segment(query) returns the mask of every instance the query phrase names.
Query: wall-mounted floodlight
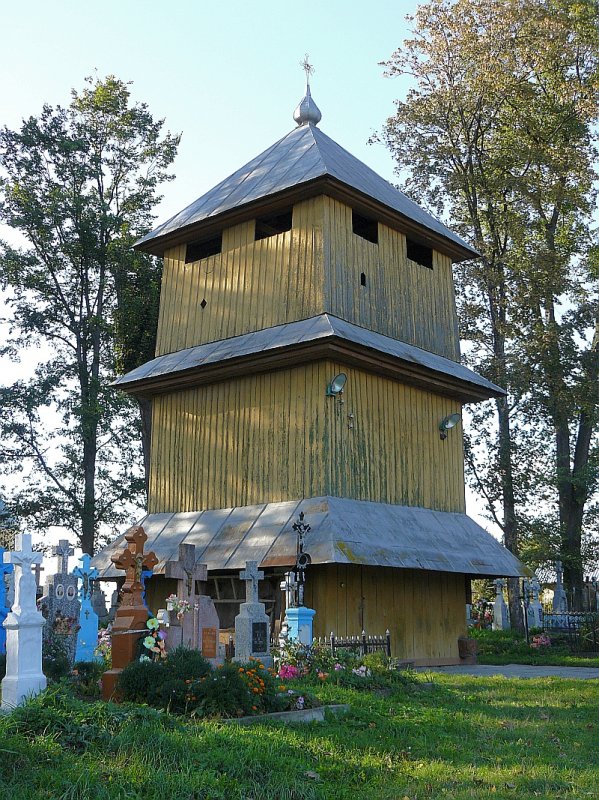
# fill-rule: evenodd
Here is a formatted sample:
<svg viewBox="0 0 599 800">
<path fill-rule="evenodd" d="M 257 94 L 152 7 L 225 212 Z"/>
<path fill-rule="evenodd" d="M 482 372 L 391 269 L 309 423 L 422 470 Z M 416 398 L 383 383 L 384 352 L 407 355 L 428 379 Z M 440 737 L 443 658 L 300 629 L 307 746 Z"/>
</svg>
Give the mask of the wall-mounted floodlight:
<svg viewBox="0 0 599 800">
<path fill-rule="evenodd" d="M 447 431 L 455 426 L 461 421 L 461 416 L 458 412 L 445 417 L 439 424 L 440 438 L 443 440 L 447 438 Z"/>
<path fill-rule="evenodd" d="M 338 397 L 342 393 L 347 380 L 347 376 L 345 373 L 341 373 L 336 376 L 332 380 L 327 387 L 326 396 Z"/>
</svg>

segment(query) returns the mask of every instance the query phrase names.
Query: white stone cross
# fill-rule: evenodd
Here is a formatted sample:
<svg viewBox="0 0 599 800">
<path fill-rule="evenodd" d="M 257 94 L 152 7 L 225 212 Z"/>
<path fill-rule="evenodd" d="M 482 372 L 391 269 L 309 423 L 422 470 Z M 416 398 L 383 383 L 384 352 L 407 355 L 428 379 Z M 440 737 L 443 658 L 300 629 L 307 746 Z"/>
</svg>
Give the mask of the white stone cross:
<svg viewBox="0 0 599 800">
<path fill-rule="evenodd" d="M 59 540 L 58 546 L 52 547 L 52 555 L 57 556 L 57 573 L 68 574 L 68 557 L 74 554 L 74 550 L 70 545 L 69 540 Z"/>
<path fill-rule="evenodd" d="M 258 561 L 246 561 L 246 568 L 242 571 L 239 574 L 240 579 L 246 581 L 246 603 L 258 603 L 259 601 L 258 582 L 264 578 L 264 572 L 258 570 Z"/>
<path fill-rule="evenodd" d="M 15 572 L 15 593 L 12 611 L 18 615 L 26 615 L 31 612 L 37 613 L 36 598 L 36 582 L 31 567 L 42 562 L 43 553 L 33 551 L 31 547 L 31 534 L 16 534 L 15 545 L 15 552 L 4 552 L 4 562 L 13 564 Z"/>
</svg>

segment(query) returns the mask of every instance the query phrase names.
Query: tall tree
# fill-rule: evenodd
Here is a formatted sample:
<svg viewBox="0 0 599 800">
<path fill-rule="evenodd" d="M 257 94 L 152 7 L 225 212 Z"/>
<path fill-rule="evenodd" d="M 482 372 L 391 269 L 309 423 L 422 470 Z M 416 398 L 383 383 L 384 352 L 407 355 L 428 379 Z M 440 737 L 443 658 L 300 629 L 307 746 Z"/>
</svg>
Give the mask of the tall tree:
<svg viewBox="0 0 599 800">
<path fill-rule="evenodd" d="M 167 171 L 175 157 L 179 138 L 162 132 L 163 120 L 154 121 L 145 104 L 132 103 L 128 85 L 112 76 L 102 79 L 88 79 L 82 92 L 73 91 L 68 108 L 44 106 L 41 115 L 26 120 L 19 131 L 0 131 L 0 220 L 23 234 L 29 246 L 20 249 L 3 244 L 0 250 L 0 280 L 11 309 L 11 337 L 3 352 L 17 356 L 25 346 L 42 345 L 44 356 L 31 379 L 0 388 L 0 460 L 5 470 L 24 473 L 21 486 L 12 499 L 19 513 L 42 530 L 50 524 L 65 526 L 76 534 L 84 551 L 93 554 L 100 525 L 120 523 L 127 514 L 126 503 L 142 499 L 143 479 L 139 463 L 139 418 L 130 402 L 109 388 L 118 358 L 125 367 L 147 359 L 155 331 L 159 266 L 131 251 L 131 244 L 149 228 L 160 182 L 171 179 Z"/>
<path fill-rule="evenodd" d="M 387 74 L 410 74 L 416 83 L 383 132 L 401 170 L 408 170 L 407 190 L 442 213 L 447 199 L 452 223 L 476 246 L 482 258 L 460 265 L 457 271 L 462 337 L 468 341 L 467 358 L 483 373 L 509 390 L 507 399 L 496 401 L 494 416 L 488 407 L 474 411 L 474 424 L 491 448 L 486 455 L 468 448 L 471 479 L 484 496 L 510 550 L 518 554 L 524 539 L 539 524 L 538 511 L 556 520 L 566 581 L 576 604 L 582 596 L 581 542 L 585 513 L 597 484 L 598 274 L 590 238 L 594 150 L 593 127 L 598 117 L 598 3 L 594 0 L 436 0 L 420 7 L 412 19 L 414 36 L 386 62 Z M 513 618 L 520 618 L 513 582 L 509 598 Z"/>
</svg>

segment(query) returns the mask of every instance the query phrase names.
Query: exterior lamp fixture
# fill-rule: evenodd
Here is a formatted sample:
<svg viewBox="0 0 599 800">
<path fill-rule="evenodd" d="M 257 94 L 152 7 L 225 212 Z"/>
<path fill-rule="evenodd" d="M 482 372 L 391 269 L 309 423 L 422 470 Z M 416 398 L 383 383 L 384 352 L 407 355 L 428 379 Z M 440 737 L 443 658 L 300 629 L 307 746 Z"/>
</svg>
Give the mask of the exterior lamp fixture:
<svg viewBox="0 0 599 800">
<path fill-rule="evenodd" d="M 344 373 L 340 373 L 331 380 L 327 387 L 326 392 L 326 396 L 332 397 L 336 397 L 342 394 L 345 385 L 347 380 L 347 375 Z"/>
<path fill-rule="evenodd" d="M 461 421 L 461 416 L 458 412 L 445 417 L 439 424 L 440 438 L 443 440 L 447 438 L 447 431 L 455 426 Z"/>
</svg>

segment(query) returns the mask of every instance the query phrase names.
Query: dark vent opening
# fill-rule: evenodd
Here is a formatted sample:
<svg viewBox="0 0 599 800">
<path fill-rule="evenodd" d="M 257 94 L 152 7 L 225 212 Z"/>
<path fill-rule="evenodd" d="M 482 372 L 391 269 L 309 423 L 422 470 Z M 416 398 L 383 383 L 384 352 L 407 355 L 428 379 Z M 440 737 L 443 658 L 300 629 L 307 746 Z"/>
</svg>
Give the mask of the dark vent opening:
<svg viewBox="0 0 599 800">
<path fill-rule="evenodd" d="M 361 286 L 365 287 L 366 285 L 366 276 L 364 272 L 362 272 L 360 276 L 360 282 Z"/>
<path fill-rule="evenodd" d="M 377 220 L 369 219 L 360 215 L 354 211 L 352 211 L 352 225 L 353 233 L 373 243 L 378 244 L 378 224 Z"/>
<path fill-rule="evenodd" d="M 185 263 L 191 263 L 222 252 L 222 234 L 219 235 L 205 240 L 187 243 Z"/>
<path fill-rule="evenodd" d="M 425 267 L 432 269 L 433 267 L 433 252 L 431 248 L 413 241 L 414 240 L 407 239 L 407 258 Z"/>
<path fill-rule="evenodd" d="M 263 239 L 281 233 L 291 230 L 292 224 L 292 209 L 282 213 L 274 214 L 262 217 L 256 219 L 255 226 L 255 240 Z"/>
</svg>

